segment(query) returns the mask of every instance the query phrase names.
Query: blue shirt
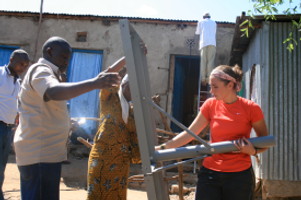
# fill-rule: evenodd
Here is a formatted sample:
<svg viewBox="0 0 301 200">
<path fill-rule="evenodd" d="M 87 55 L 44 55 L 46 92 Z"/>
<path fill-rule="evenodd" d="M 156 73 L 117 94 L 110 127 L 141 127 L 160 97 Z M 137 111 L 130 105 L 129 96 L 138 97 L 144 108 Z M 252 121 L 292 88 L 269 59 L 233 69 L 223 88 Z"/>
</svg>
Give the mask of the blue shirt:
<svg viewBox="0 0 301 200">
<path fill-rule="evenodd" d="M 0 67 L 0 121 L 2 121 L 8 124 L 14 124 L 16 115 L 17 115 L 17 102 L 18 94 L 20 87 L 20 79 L 16 76 L 12 75 L 11 71 L 9 70 L 7 66 L 2 66 L 4 67 Z"/>
</svg>

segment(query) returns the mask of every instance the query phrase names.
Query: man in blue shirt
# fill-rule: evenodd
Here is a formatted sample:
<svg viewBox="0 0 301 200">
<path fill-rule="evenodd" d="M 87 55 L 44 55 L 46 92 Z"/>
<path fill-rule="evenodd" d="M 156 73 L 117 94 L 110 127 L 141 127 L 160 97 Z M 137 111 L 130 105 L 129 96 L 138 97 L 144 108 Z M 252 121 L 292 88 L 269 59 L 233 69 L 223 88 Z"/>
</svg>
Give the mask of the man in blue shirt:
<svg viewBox="0 0 301 200">
<path fill-rule="evenodd" d="M 23 50 L 19 49 L 12 52 L 8 65 L 0 67 L 0 200 L 3 200 L 4 198 L 2 190 L 2 186 L 4 181 L 4 173 L 8 158 L 10 150 L 11 143 L 12 129 L 15 123 L 16 118 L 17 114 L 17 98 L 20 87 L 20 81 L 19 76 L 24 73 L 27 68 L 29 64 L 29 58 L 28 54 Z"/>
</svg>

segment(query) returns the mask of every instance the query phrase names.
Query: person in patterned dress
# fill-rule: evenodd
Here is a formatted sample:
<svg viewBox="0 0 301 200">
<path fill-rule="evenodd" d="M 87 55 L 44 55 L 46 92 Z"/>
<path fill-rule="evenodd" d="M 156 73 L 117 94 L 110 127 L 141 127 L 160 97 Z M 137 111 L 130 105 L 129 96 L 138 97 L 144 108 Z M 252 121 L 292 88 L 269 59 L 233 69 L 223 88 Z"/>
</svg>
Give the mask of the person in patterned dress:
<svg viewBox="0 0 301 200">
<path fill-rule="evenodd" d="M 129 175 L 130 163 L 140 163 L 140 156 L 136 131 L 133 112 L 133 108 L 130 104 L 131 98 L 129 87 L 128 76 L 126 75 L 123 79 L 119 88 L 103 89 L 100 93 L 100 99 L 101 107 L 100 118 L 101 120 L 99 128 L 94 138 L 94 143 L 89 156 L 88 167 L 88 190 L 87 200 L 94 200 L 98 199 L 105 200 L 125 200 L 127 196 L 127 180 Z"/>
</svg>

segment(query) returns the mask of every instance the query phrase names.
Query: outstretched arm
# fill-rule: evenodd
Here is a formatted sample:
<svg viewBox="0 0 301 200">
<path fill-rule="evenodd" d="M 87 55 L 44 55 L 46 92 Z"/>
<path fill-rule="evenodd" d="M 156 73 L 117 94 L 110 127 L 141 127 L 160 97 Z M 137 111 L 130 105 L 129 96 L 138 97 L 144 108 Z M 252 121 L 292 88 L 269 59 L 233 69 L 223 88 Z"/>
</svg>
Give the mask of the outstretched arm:
<svg viewBox="0 0 301 200">
<path fill-rule="evenodd" d="M 105 72 L 118 72 L 124 67 L 126 63 L 125 60 L 125 56 L 122 57 L 113 64 L 106 69 Z"/>
<path fill-rule="evenodd" d="M 107 73 L 101 72 L 97 77 L 83 81 L 79 82 L 71 83 L 60 83 L 56 85 L 50 87 L 46 89 L 44 96 L 44 101 L 54 100 L 58 101 L 63 100 L 68 100 L 95 89 L 101 89 L 113 87 L 117 87 L 120 83 L 120 78 L 118 74 L 119 73 Z"/>
<path fill-rule="evenodd" d="M 125 65 L 125 57 L 122 57 L 105 70 L 98 75 L 97 77 L 83 81 L 74 83 L 61 83 L 52 87 L 50 87 L 45 91 L 44 98 L 45 101 L 54 100 L 68 100 L 95 89 L 102 89 L 119 86 L 120 82 L 120 77 L 119 77 L 117 72 L 119 72 Z"/>
</svg>

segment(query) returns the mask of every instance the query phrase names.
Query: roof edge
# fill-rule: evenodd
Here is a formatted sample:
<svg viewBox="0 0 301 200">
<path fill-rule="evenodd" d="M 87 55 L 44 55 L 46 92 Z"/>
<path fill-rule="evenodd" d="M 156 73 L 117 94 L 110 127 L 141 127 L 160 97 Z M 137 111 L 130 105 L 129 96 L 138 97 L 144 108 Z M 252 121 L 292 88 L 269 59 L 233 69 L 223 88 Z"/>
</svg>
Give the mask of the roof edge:
<svg viewBox="0 0 301 200">
<path fill-rule="evenodd" d="M 245 12 L 242 12 L 242 15 L 237 17 L 236 20 L 235 28 L 230 55 L 229 65 L 233 65 L 237 64 L 241 66 L 242 66 L 242 56 L 245 51 L 246 51 L 251 40 L 256 31 L 256 29 L 261 28 L 262 24 L 262 22 L 266 21 L 275 22 L 290 22 L 293 20 L 298 20 L 298 22 L 301 18 L 301 14 L 283 15 L 275 15 L 276 19 L 275 20 L 271 19 L 266 20 L 264 15 L 258 15 L 253 17 L 253 18 L 249 16 L 245 16 Z M 246 20 L 251 20 L 253 25 L 254 29 L 249 29 L 249 37 L 244 36 L 240 36 L 242 35 L 241 31 L 241 27 L 240 25 Z"/>
<path fill-rule="evenodd" d="M 170 19 L 150 18 L 131 17 L 119 16 L 109 16 L 89 15 L 82 15 L 58 13 L 49 13 L 45 12 L 44 14 L 43 12 L 43 18 L 47 18 L 66 19 L 70 19 L 91 20 L 102 20 L 117 21 L 121 19 L 125 19 L 125 18 L 132 22 L 140 22 L 151 23 L 170 24 L 174 24 L 183 23 L 191 25 L 196 25 L 197 21 L 198 20 L 180 20 Z M 39 17 L 40 13 L 36 12 L 24 11 L 10 11 L 0 10 L 0 16 L 7 16 L 28 17 Z M 220 22 L 216 21 L 217 24 L 226 24 L 235 25 L 235 23 L 229 22 Z"/>
</svg>

